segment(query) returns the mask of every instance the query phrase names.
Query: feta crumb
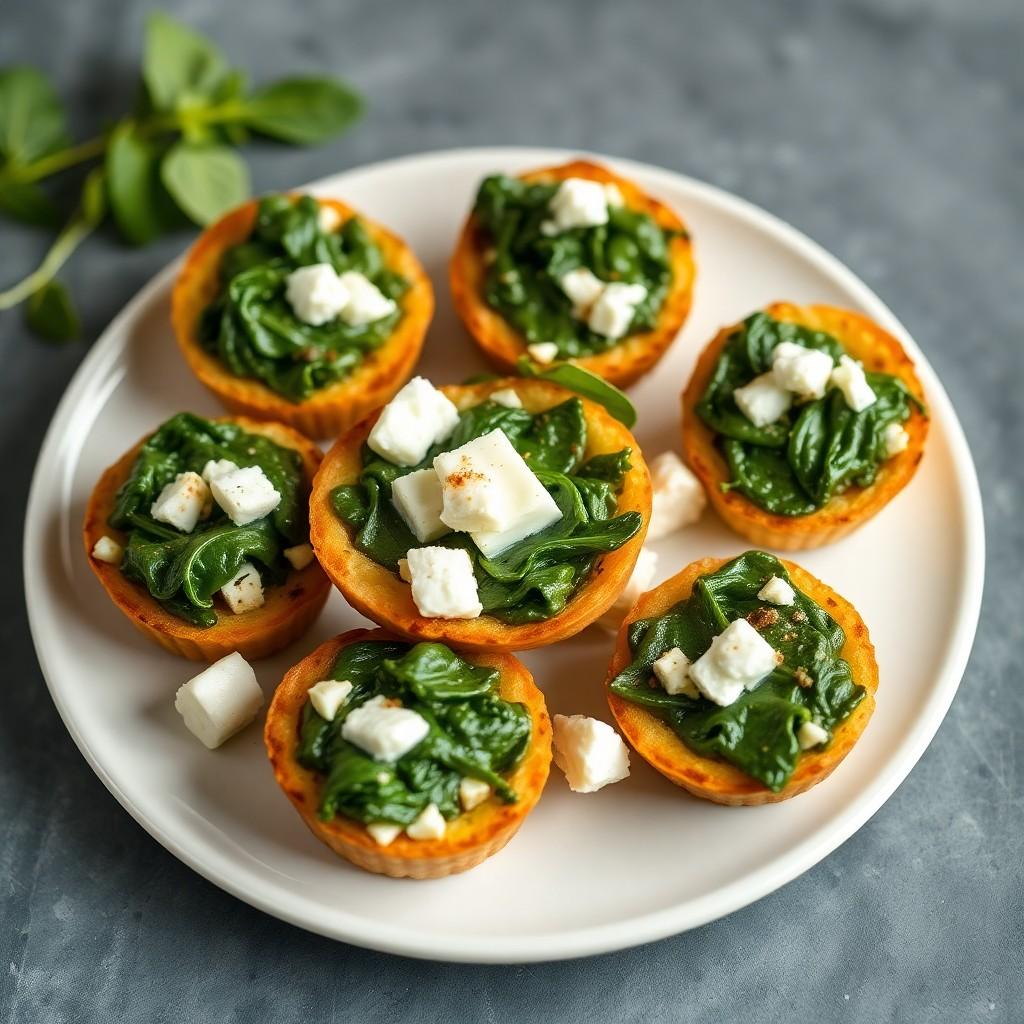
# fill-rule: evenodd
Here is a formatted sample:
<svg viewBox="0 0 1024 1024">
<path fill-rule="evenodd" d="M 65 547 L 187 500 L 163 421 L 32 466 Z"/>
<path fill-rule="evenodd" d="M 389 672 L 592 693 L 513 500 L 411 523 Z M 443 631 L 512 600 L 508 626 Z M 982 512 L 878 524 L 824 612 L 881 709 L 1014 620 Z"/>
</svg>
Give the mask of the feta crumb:
<svg viewBox="0 0 1024 1024">
<path fill-rule="evenodd" d="M 801 749 L 806 750 L 826 743 L 830 737 L 829 732 L 813 721 L 804 721 L 797 731 L 797 738 Z"/>
<path fill-rule="evenodd" d="M 791 407 L 793 400 L 792 393 L 779 387 L 773 374 L 769 372 L 756 377 L 747 384 L 734 390 L 733 397 L 741 412 L 757 427 L 762 428 L 775 422 Z"/>
<path fill-rule="evenodd" d="M 310 565 L 314 560 L 314 552 L 311 544 L 305 543 L 284 549 L 283 554 L 294 570 L 301 571 Z"/>
<path fill-rule="evenodd" d="M 817 399 L 824 395 L 834 364 L 831 356 L 825 351 L 807 347 L 791 342 L 781 342 L 772 352 L 772 371 L 776 384 L 783 389 L 793 392 L 805 399 Z"/>
<path fill-rule="evenodd" d="M 898 423 L 889 423 L 884 430 L 883 437 L 886 458 L 890 458 L 905 450 L 909 443 L 909 435 L 904 426 Z"/>
<path fill-rule="evenodd" d="M 416 747 L 426 736 L 429 731 L 429 725 L 425 718 L 413 710 L 389 703 L 384 696 L 378 695 L 352 710 L 346 717 L 341 730 L 342 738 L 369 754 L 374 760 L 391 762 L 396 761 Z"/>
<path fill-rule="evenodd" d="M 570 229 L 602 225 L 608 222 L 608 196 L 603 183 L 581 178 L 569 178 L 561 181 L 549 204 L 550 221 L 544 222 L 549 225 L 545 233 L 559 233 Z"/>
<path fill-rule="evenodd" d="M 201 473 L 202 478 L 209 484 L 215 479 L 238 470 L 239 466 L 231 460 L 228 459 L 208 460 Z"/>
<path fill-rule="evenodd" d="M 625 206 L 625 201 L 624 197 L 618 186 L 614 183 L 609 183 L 604 185 L 604 189 L 607 203 L 610 206 Z"/>
<path fill-rule="evenodd" d="M 652 665 L 653 673 L 666 692 L 671 695 L 684 695 L 693 699 L 698 699 L 700 694 L 689 675 L 691 662 L 686 655 L 678 646 L 664 652 Z"/>
<path fill-rule="evenodd" d="M 382 822 L 366 824 L 366 828 L 369 834 L 379 846 L 385 847 L 389 845 L 402 833 L 403 829 L 401 825 L 391 823 Z"/>
<path fill-rule="evenodd" d="M 98 539 L 92 548 L 92 557 L 100 561 L 115 565 L 120 565 L 123 559 L 124 549 L 118 542 L 105 535 Z"/>
<path fill-rule="evenodd" d="M 400 578 L 407 583 L 411 583 L 412 578 L 408 558 L 402 558 L 398 560 L 398 570 Z"/>
<path fill-rule="evenodd" d="M 659 539 L 698 521 L 706 505 L 706 495 L 698 479 L 674 452 L 664 452 L 649 462 L 653 493 L 653 506 L 647 534 L 647 540 Z"/>
<path fill-rule="evenodd" d="M 555 764 L 564 772 L 571 791 L 582 793 L 594 792 L 609 784 L 620 781 L 629 775 L 629 752 L 618 733 L 604 722 L 581 715 L 555 715 L 553 719 L 553 752 Z"/>
<path fill-rule="evenodd" d="M 251 666 L 237 651 L 212 664 L 180 687 L 175 695 L 175 709 L 182 717 L 185 725 L 208 749 L 214 749 L 252 722 L 263 703 L 263 695 Z"/>
<path fill-rule="evenodd" d="M 414 466 L 423 460 L 431 446 L 445 440 L 455 428 L 459 420 L 459 410 L 445 395 L 424 378 L 418 376 L 410 380 L 382 410 L 367 439 L 368 447 L 395 465 Z"/>
<path fill-rule="evenodd" d="M 342 320 L 352 326 L 360 326 L 377 321 L 393 313 L 397 307 L 396 302 L 385 294 L 363 274 L 355 271 L 346 271 L 339 276 L 339 281 L 348 294 L 348 300 L 339 312 Z"/>
<path fill-rule="evenodd" d="M 447 825 L 444 818 L 436 804 L 431 803 L 427 805 L 415 821 L 406 827 L 406 835 L 410 838 L 416 840 L 438 840 L 444 837 Z"/>
<path fill-rule="evenodd" d="M 636 307 L 646 298 L 647 290 L 644 285 L 636 283 L 613 282 L 606 285 L 592 306 L 587 321 L 588 327 L 594 332 L 610 338 L 620 338 L 628 332 L 634 318 Z"/>
<path fill-rule="evenodd" d="M 479 600 L 477 583 L 469 554 L 466 550 L 440 547 L 424 547 L 410 550 L 407 555 L 413 602 L 422 616 L 453 619 L 477 618 L 483 610 Z"/>
<path fill-rule="evenodd" d="M 730 706 L 744 691 L 753 689 L 780 663 L 781 657 L 747 621 L 741 618 L 734 621 L 720 634 L 714 638 L 708 650 L 691 666 L 690 675 L 703 695 L 720 706 Z"/>
<path fill-rule="evenodd" d="M 872 405 L 876 400 L 876 396 L 868 383 L 862 365 L 845 354 L 840 357 L 839 364 L 831 373 L 830 383 L 840 389 L 849 408 L 858 413 Z"/>
<path fill-rule="evenodd" d="M 347 702 L 353 689 L 353 684 L 348 680 L 341 680 L 328 679 L 315 683 L 307 692 L 308 698 L 317 714 L 329 722 L 333 720 L 339 708 Z"/>
<path fill-rule="evenodd" d="M 491 786 L 484 781 L 469 777 L 464 777 L 460 780 L 459 791 L 459 798 L 463 811 L 468 812 L 481 804 L 488 799 L 492 791 Z"/>
<path fill-rule="evenodd" d="M 442 504 L 442 485 L 438 474 L 431 466 L 397 478 L 393 481 L 391 499 L 395 508 L 412 533 L 421 544 L 437 539 L 450 531 L 448 526 L 441 520 Z"/>
<path fill-rule="evenodd" d="M 519 409 L 523 407 L 522 402 L 517 392 L 512 388 L 504 388 L 492 392 L 489 396 L 490 400 L 505 407 L 515 409 Z"/>
<path fill-rule="evenodd" d="M 783 578 L 773 575 L 765 584 L 757 594 L 758 599 L 778 606 L 786 606 L 794 604 L 796 594 L 794 588 Z"/>
<path fill-rule="evenodd" d="M 199 474 L 190 471 L 176 475 L 175 479 L 164 487 L 149 511 L 153 519 L 166 523 L 185 533 L 190 533 L 196 526 L 210 493 L 206 483 Z"/>
<path fill-rule="evenodd" d="M 650 588 L 657 570 L 658 558 L 657 553 L 645 547 L 642 547 L 631 575 L 623 589 L 608 610 L 598 618 L 597 623 L 608 632 L 617 633 L 625 617 L 640 596 Z"/>
<path fill-rule="evenodd" d="M 236 614 L 241 614 L 258 609 L 264 605 L 265 599 L 260 575 L 253 563 L 247 561 L 242 564 L 234 577 L 222 587 L 220 592 L 231 611 Z"/>
<path fill-rule="evenodd" d="M 286 279 L 286 299 L 298 319 L 312 326 L 320 326 L 335 319 L 349 302 L 351 296 L 332 265 L 328 263 L 318 263 L 300 267 L 290 273 Z"/>
<path fill-rule="evenodd" d="M 527 352 L 534 361 L 540 364 L 546 365 L 555 361 L 558 356 L 559 352 L 557 344 L 552 342 L 541 342 L 528 345 Z"/>
<path fill-rule="evenodd" d="M 215 477 L 209 487 L 214 499 L 236 526 L 246 525 L 268 515 L 276 509 L 283 499 L 261 467 L 253 466 L 243 468 Z"/>
<path fill-rule="evenodd" d="M 343 219 L 341 213 L 334 207 L 321 202 L 318 214 L 318 219 L 320 230 L 326 233 L 331 233 L 335 231 L 342 225 Z"/>
<path fill-rule="evenodd" d="M 605 283 L 600 279 L 587 267 L 578 267 L 564 274 L 559 281 L 560 287 L 573 304 L 573 315 L 580 319 L 584 319 L 590 309 L 604 291 Z"/>
</svg>

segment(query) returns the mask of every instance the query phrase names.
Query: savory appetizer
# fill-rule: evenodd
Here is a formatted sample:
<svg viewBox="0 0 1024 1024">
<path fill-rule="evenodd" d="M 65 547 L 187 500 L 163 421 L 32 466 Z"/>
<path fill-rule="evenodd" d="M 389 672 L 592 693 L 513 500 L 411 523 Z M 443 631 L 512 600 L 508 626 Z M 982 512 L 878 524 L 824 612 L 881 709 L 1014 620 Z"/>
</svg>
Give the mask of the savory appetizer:
<svg viewBox="0 0 1024 1024">
<path fill-rule="evenodd" d="M 417 376 L 391 402 L 334 444 L 316 477 L 311 502 L 311 537 L 322 566 L 352 606 L 378 623 L 409 638 L 445 640 L 471 649 L 520 650 L 548 644 L 580 631 L 606 611 L 628 579 L 642 544 L 651 504 L 649 475 L 630 432 L 598 405 L 544 380 L 510 379 L 439 389 Z"/>
<path fill-rule="evenodd" d="M 241 419 L 211 421 L 185 412 L 172 417 L 104 472 L 87 503 L 83 541 L 93 570 L 112 600 L 138 629 L 172 652 L 192 659 L 214 661 L 236 651 L 248 659 L 268 655 L 300 636 L 316 619 L 331 589 L 315 558 L 308 536 L 308 494 L 322 454 L 314 444 L 287 426 Z"/>
<path fill-rule="evenodd" d="M 524 355 L 541 365 L 570 360 L 619 385 L 629 384 L 651 369 L 672 343 L 687 317 L 691 305 L 695 268 L 689 236 L 679 216 L 628 180 L 595 163 L 576 161 L 514 177 L 498 175 L 484 179 L 450 264 L 450 283 L 456 310 L 476 342 L 497 367 L 509 372 Z"/>
<path fill-rule="evenodd" d="M 439 643 L 406 643 L 381 630 L 358 629 L 324 643 L 287 673 L 275 694 L 266 720 L 265 741 L 276 779 L 313 834 L 340 855 L 365 870 L 394 877 L 435 878 L 470 869 L 501 849 L 521 826 L 545 786 L 551 759 L 551 727 L 543 697 L 526 668 L 515 657 L 500 653 L 461 654 Z"/>
<path fill-rule="evenodd" d="M 241 206 L 204 231 L 188 255 L 172 295 L 172 320 L 178 343 L 192 371 L 232 412 L 286 423 L 313 437 L 333 436 L 349 428 L 396 393 L 416 363 L 433 310 L 433 287 L 414 254 L 398 237 L 334 199 L 273 194 Z"/>
<path fill-rule="evenodd" d="M 862 315 L 829 307 L 778 303 L 721 332 L 703 352 L 683 396 L 683 446 L 687 459 L 724 523 L 751 542 L 784 550 L 809 548 L 836 541 L 870 519 L 910 481 L 921 459 L 928 426 L 922 389 L 912 363 L 896 339 Z"/>
<path fill-rule="evenodd" d="M 800 567 L 756 549 L 731 560 L 706 558 L 695 562 L 638 600 L 620 631 L 608 678 L 608 702 L 621 731 L 637 752 L 665 777 L 695 795 L 721 804 L 748 805 L 779 802 L 804 792 L 829 775 L 861 735 L 873 710 L 879 674 L 867 628 L 852 605 Z"/>
</svg>

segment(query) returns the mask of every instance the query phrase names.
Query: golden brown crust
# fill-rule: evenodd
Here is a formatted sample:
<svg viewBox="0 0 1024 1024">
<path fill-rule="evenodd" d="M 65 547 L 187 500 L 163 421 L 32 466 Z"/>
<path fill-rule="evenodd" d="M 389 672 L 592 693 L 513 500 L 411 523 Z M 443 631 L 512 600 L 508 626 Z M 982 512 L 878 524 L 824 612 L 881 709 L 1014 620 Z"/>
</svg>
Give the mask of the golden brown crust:
<svg viewBox="0 0 1024 1024">
<path fill-rule="evenodd" d="M 827 747 L 802 752 L 789 782 L 777 793 L 728 763 L 704 757 L 691 750 L 669 727 L 648 710 L 607 690 L 609 705 L 619 727 L 636 751 L 666 778 L 700 798 L 727 805 L 755 805 L 780 802 L 806 791 L 828 776 L 848 754 L 866 726 L 874 708 L 879 673 L 867 627 L 853 606 L 836 592 L 796 564 L 782 560 L 797 587 L 829 613 L 844 630 L 847 639 L 839 655 L 850 663 L 854 681 L 867 691 L 865 698 L 835 730 Z M 628 640 L 628 626 L 636 620 L 662 615 L 673 606 L 688 597 L 697 578 L 718 569 L 730 559 L 706 558 L 694 562 L 637 601 L 621 627 L 605 686 L 632 661 Z"/>
<path fill-rule="evenodd" d="M 106 535 L 125 545 L 127 536 L 107 525 L 119 488 L 129 474 L 145 437 L 103 473 L 88 501 L 83 528 L 84 545 L 90 566 L 113 602 L 141 632 L 172 653 L 194 660 L 214 661 L 236 650 L 249 660 L 268 656 L 302 636 L 318 616 L 330 592 L 330 583 L 316 561 L 303 570 L 290 572 L 284 584 L 266 589 L 266 603 L 259 609 L 236 616 L 222 609 L 217 624 L 208 628 L 196 627 L 167 612 L 143 587 L 127 579 L 117 566 L 94 559 L 90 554 L 98 538 Z M 297 450 L 302 457 L 307 478 L 312 479 L 322 458 L 319 448 L 292 428 L 282 425 L 233 417 L 229 419 L 247 431 L 270 438 L 274 443 Z"/>
<path fill-rule="evenodd" d="M 443 840 L 412 840 L 402 834 L 386 847 L 379 846 L 362 824 L 340 816 L 325 822 L 318 815 L 320 785 L 318 776 L 300 765 L 295 757 L 302 711 L 308 689 L 327 676 L 342 647 L 360 640 L 392 640 L 396 638 L 382 630 L 356 629 L 326 642 L 288 672 L 275 692 L 266 720 L 265 743 L 277 782 L 315 836 L 341 856 L 365 870 L 394 877 L 436 878 L 471 869 L 501 849 L 514 835 L 540 797 L 548 775 L 551 758 L 551 726 L 544 699 L 526 668 L 514 656 L 498 653 L 481 653 L 466 655 L 473 663 L 500 669 L 500 694 L 504 699 L 526 705 L 533 722 L 533 733 L 524 757 L 508 779 L 519 799 L 508 805 L 495 796 L 449 823 Z"/>
<path fill-rule="evenodd" d="M 359 213 L 360 222 L 381 249 L 387 266 L 407 279 L 411 285 L 399 301 L 403 315 L 391 336 L 377 349 L 369 353 L 348 377 L 319 391 L 301 403 L 293 403 L 255 379 L 238 377 L 199 345 L 197 334 L 198 319 L 220 291 L 219 268 L 225 250 L 250 236 L 258 205 L 254 199 L 232 211 L 201 233 L 187 257 L 172 294 L 172 324 L 181 351 L 194 374 L 234 413 L 285 423 L 312 437 L 334 436 L 351 427 L 378 406 L 387 402 L 409 377 L 418 358 L 434 310 L 433 286 L 412 250 L 400 238 Z M 334 209 L 346 220 L 357 213 L 338 199 L 319 198 L 320 204 Z"/>
<path fill-rule="evenodd" d="M 620 549 L 599 556 L 592 573 L 562 613 L 546 621 L 512 626 L 488 615 L 466 620 L 421 617 L 412 599 L 409 586 L 396 575 L 356 549 L 346 526 L 334 515 L 329 494 L 338 485 L 354 483 L 361 473 L 361 448 L 377 417 L 376 413 L 338 440 L 328 453 L 314 481 L 310 506 L 312 543 L 327 574 L 353 607 L 384 627 L 413 640 L 436 640 L 475 650 L 523 650 L 553 643 L 579 632 L 606 612 L 628 580 L 644 540 L 651 509 L 651 485 L 647 468 L 632 433 L 597 404 L 582 399 L 588 435 L 585 457 L 632 448 L 632 467 L 620 492 L 617 514 L 636 510 L 643 516 L 643 527 Z M 514 389 L 529 412 L 541 412 L 573 396 L 570 392 L 543 380 L 514 378 L 463 386 L 446 386 L 441 389 L 461 410 L 476 405 L 497 389 Z"/>
<path fill-rule="evenodd" d="M 703 351 L 682 396 L 683 416 L 683 449 L 688 463 L 700 480 L 716 512 L 731 529 L 757 545 L 782 550 L 800 550 L 832 543 L 852 532 L 879 512 L 912 478 L 922 457 L 929 422 L 927 416 L 914 407 L 905 427 L 909 435 L 908 447 L 881 465 L 875 483 L 868 487 L 852 487 L 831 499 L 825 507 L 809 515 L 794 517 L 773 514 L 757 506 L 737 490 L 722 492 L 721 485 L 732 479 L 727 464 L 715 445 L 715 434 L 697 414 L 697 405 L 709 381 L 722 348 L 738 325 L 724 328 Z M 765 310 L 776 319 L 827 332 L 836 338 L 851 356 L 861 361 L 866 369 L 898 376 L 921 402 L 925 399 L 912 362 L 897 340 L 864 315 L 823 305 L 799 306 L 789 303 L 775 303 Z"/>
<path fill-rule="evenodd" d="M 617 185 L 629 208 L 646 212 L 663 228 L 679 232 L 669 243 L 673 281 L 653 330 L 629 336 L 605 352 L 571 361 L 620 386 L 627 386 L 652 369 L 674 340 L 686 319 L 692 302 L 695 267 L 691 242 L 683 222 L 673 210 L 646 194 L 633 182 L 589 161 L 578 160 L 559 166 L 540 169 L 521 175 L 524 180 L 533 182 L 562 180 L 572 177 L 584 178 Z M 464 226 L 450 263 L 449 276 L 454 305 L 466 328 L 490 360 L 502 371 L 514 371 L 517 359 L 526 353 L 526 340 L 502 315 L 488 305 L 483 294 L 486 266 L 483 255 L 488 243 L 472 214 Z"/>
</svg>

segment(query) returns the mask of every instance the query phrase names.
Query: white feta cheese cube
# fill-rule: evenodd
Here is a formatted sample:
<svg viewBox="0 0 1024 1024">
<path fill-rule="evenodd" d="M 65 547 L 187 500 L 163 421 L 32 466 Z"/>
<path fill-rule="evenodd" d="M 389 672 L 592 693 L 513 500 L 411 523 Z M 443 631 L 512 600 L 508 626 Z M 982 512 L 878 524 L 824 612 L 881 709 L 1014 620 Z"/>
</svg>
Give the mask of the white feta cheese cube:
<svg viewBox="0 0 1024 1024">
<path fill-rule="evenodd" d="M 92 551 L 92 557 L 99 561 L 115 565 L 120 565 L 123 559 L 124 551 L 123 547 L 111 537 L 105 535 L 99 538 L 94 545 Z"/>
<path fill-rule="evenodd" d="M 385 294 L 363 274 L 355 271 L 348 271 L 341 274 L 339 278 L 349 297 L 348 302 L 340 311 L 341 320 L 352 326 L 361 326 L 381 319 L 396 311 L 396 302 Z"/>
<path fill-rule="evenodd" d="M 391 762 L 396 761 L 416 747 L 425 737 L 429 731 L 429 723 L 415 711 L 390 702 L 384 696 L 380 695 L 372 698 L 350 712 L 342 723 L 341 737 L 370 755 L 374 760 Z"/>
<path fill-rule="evenodd" d="M 468 812 L 481 804 L 491 796 L 492 789 L 489 784 L 481 780 L 469 777 L 464 777 L 460 780 L 459 791 L 459 797 L 462 810 Z"/>
<path fill-rule="evenodd" d="M 185 725 L 208 749 L 215 749 L 251 722 L 256 716 L 263 703 L 263 695 L 251 666 L 237 651 L 214 663 L 180 687 L 175 695 L 175 709 L 182 716 Z"/>
<path fill-rule="evenodd" d="M 318 682 L 308 689 L 307 695 L 310 702 L 318 715 L 328 721 L 332 721 L 337 713 L 338 709 L 346 703 L 353 689 L 353 684 L 348 680 L 327 679 Z"/>
<path fill-rule="evenodd" d="M 674 452 L 663 452 L 648 462 L 652 482 L 653 506 L 647 534 L 647 540 L 659 539 L 698 521 L 706 505 L 706 495 L 698 479 Z"/>
<path fill-rule="evenodd" d="M 350 294 L 330 263 L 319 263 L 300 267 L 290 273 L 286 279 L 286 299 L 298 319 L 312 326 L 320 326 L 335 319 L 350 301 Z"/>
<path fill-rule="evenodd" d="M 546 365 L 552 363 L 557 359 L 559 352 L 557 344 L 553 342 L 539 342 L 527 346 L 527 351 L 531 358 L 539 364 Z"/>
<path fill-rule="evenodd" d="M 413 602 L 422 616 L 453 619 L 477 618 L 482 612 L 482 606 L 479 600 L 477 583 L 469 554 L 466 550 L 440 547 L 426 547 L 409 550 L 407 557 Z"/>
<path fill-rule="evenodd" d="M 608 196 L 603 183 L 581 178 L 569 178 L 562 181 L 549 202 L 550 223 L 549 233 L 557 233 L 576 228 L 602 225 L 608 222 Z"/>
<path fill-rule="evenodd" d="M 666 692 L 671 695 L 684 695 L 696 700 L 699 696 L 699 692 L 689 675 L 691 661 L 678 646 L 664 652 L 652 665 L 653 673 Z"/>
<path fill-rule="evenodd" d="M 260 466 L 252 466 L 238 469 L 214 478 L 209 488 L 214 499 L 235 525 L 242 526 L 267 516 L 277 508 L 282 498 Z"/>
<path fill-rule="evenodd" d="M 641 595 L 651 588 L 657 570 L 658 558 L 657 553 L 645 547 L 642 547 L 631 575 L 623 589 L 610 607 L 597 621 L 602 628 L 611 633 L 617 633 L 626 615 Z"/>
<path fill-rule="evenodd" d="M 284 549 L 283 554 L 294 570 L 301 571 L 310 565 L 314 560 L 314 551 L 310 544 L 306 543 L 297 545 Z"/>
<path fill-rule="evenodd" d="M 382 410 L 367 439 L 368 447 L 395 465 L 413 466 L 422 461 L 431 446 L 444 440 L 451 434 L 459 420 L 459 410 L 446 396 L 423 377 L 413 377 Z"/>
<path fill-rule="evenodd" d="M 407 583 L 411 583 L 412 578 L 408 558 L 402 558 L 398 560 L 398 570 L 400 578 Z"/>
<path fill-rule="evenodd" d="M 491 401 L 508 408 L 515 409 L 519 409 L 523 407 L 522 402 L 517 392 L 512 388 L 504 388 L 492 392 L 489 397 Z"/>
<path fill-rule="evenodd" d="M 777 386 L 792 392 L 805 399 L 817 399 L 824 395 L 834 364 L 831 356 L 826 352 L 818 349 L 808 348 L 792 342 L 781 342 L 772 352 L 772 372 Z"/>
<path fill-rule="evenodd" d="M 242 614 L 262 607 L 265 600 L 261 579 L 255 566 L 247 561 L 242 564 L 234 577 L 222 587 L 220 592 L 231 611 L 236 614 Z"/>
<path fill-rule="evenodd" d="M 601 295 L 605 287 L 605 283 L 600 279 L 587 267 L 578 267 L 564 274 L 559 281 L 560 287 L 574 305 L 573 315 L 582 320 L 589 310 Z"/>
<path fill-rule="evenodd" d="M 905 428 L 900 423 L 889 423 L 883 431 L 883 438 L 886 457 L 890 458 L 905 450 L 909 443 L 909 435 Z"/>
<path fill-rule="evenodd" d="M 778 386 L 773 373 L 769 372 L 756 377 L 744 386 L 734 390 L 733 397 L 741 412 L 757 427 L 765 427 L 775 422 L 790 409 L 793 401 L 792 393 Z"/>
<path fill-rule="evenodd" d="M 830 383 L 840 389 L 849 408 L 858 413 L 872 405 L 876 400 L 876 396 L 868 383 L 862 365 L 845 354 L 840 357 L 839 364 L 831 373 Z"/>
<path fill-rule="evenodd" d="M 403 826 L 396 824 L 382 822 L 380 823 L 371 823 L 366 825 L 366 829 L 370 835 L 379 846 L 385 847 L 391 844 L 403 831 Z"/>
<path fill-rule="evenodd" d="M 215 479 L 240 469 L 237 464 L 231 460 L 227 459 L 220 459 L 218 460 L 208 460 L 203 469 L 201 475 L 208 485 Z"/>
<path fill-rule="evenodd" d="M 150 514 L 154 519 L 168 524 L 185 533 L 190 533 L 195 527 L 210 494 L 206 483 L 199 474 L 189 471 L 177 475 L 175 480 L 165 486 L 151 507 Z"/>
<path fill-rule="evenodd" d="M 829 732 L 813 721 L 804 721 L 797 731 L 797 737 L 800 748 L 806 750 L 826 743 L 830 737 Z"/>
<path fill-rule="evenodd" d="M 609 784 L 620 781 L 629 775 L 629 752 L 619 734 L 604 722 L 581 715 L 555 715 L 553 719 L 553 755 L 555 763 L 564 772 L 571 791 L 582 793 L 594 792 Z"/>
<path fill-rule="evenodd" d="M 406 835 L 410 838 L 416 840 L 438 840 L 444 837 L 447 825 L 444 818 L 436 804 L 431 803 L 427 805 L 415 821 L 406 827 Z"/>
<path fill-rule="evenodd" d="M 604 184 L 604 189 L 607 203 L 609 207 L 614 206 L 625 206 L 625 201 L 624 197 L 618 186 L 613 183 Z"/>
<path fill-rule="evenodd" d="M 708 650 L 690 667 L 690 676 L 702 694 L 713 702 L 722 706 L 729 706 L 747 689 L 753 689 L 780 663 L 781 657 L 746 620 L 741 618 L 734 621 L 720 634 L 714 638 Z"/>
<path fill-rule="evenodd" d="M 619 338 L 627 333 L 634 318 L 636 306 L 646 298 L 647 291 L 644 285 L 636 283 L 613 282 L 606 285 L 590 310 L 587 323 L 591 330 L 606 337 Z"/>
<path fill-rule="evenodd" d="M 441 519 L 442 501 L 442 484 L 434 468 L 427 468 L 396 478 L 392 485 L 392 503 L 418 541 L 423 544 L 436 539 L 451 531 Z"/>
<path fill-rule="evenodd" d="M 337 230 L 342 225 L 343 221 L 342 215 L 335 207 L 321 203 L 318 213 L 318 220 L 320 229 L 326 233 L 331 233 Z"/>
<path fill-rule="evenodd" d="M 795 591 L 788 581 L 780 577 L 773 575 L 765 584 L 757 594 L 758 599 L 778 606 L 786 606 L 794 604 L 795 599 Z"/>
</svg>

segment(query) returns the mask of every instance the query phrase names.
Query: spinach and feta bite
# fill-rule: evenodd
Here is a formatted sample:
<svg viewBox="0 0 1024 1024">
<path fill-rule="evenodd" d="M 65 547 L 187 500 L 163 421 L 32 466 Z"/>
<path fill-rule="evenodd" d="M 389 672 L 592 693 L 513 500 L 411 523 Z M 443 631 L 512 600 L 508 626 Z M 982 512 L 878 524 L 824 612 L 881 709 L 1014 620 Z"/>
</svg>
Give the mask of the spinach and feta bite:
<svg viewBox="0 0 1024 1024">
<path fill-rule="evenodd" d="M 600 407 L 544 380 L 519 379 L 437 389 L 423 378 L 414 378 L 377 416 L 339 441 L 327 456 L 311 501 L 311 531 L 322 565 L 350 602 L 376 621 L 406 635 L 507 650 L 539 646 L 579 631 L 605 612 L 627 580 L 637 557 L 650 507 L 650 478 L 630 432 Z"/>
<path fill-rule="evenodd" d="M 700 797 L 724 804 L 756 804 L 781 801 L 809 789 L 832 771 L 857 741 L 873 711 L 878 672 L 867 629 L 854 608 L 826 585 L 796 565 L 755 549 L 731 560 L 702 559 L 642 597 L 623 626 L 609 673 L 609 704 L 621 730 L 640 755 L 673 782 Z"/>
<path fill-rule="evenodd" d="M 288 423 L 315 437 L 341 431 L 391 396 L 414 366 L 433 307 L 432 287 L 414 255 L 396 236 L 336 200 L 290 195 L 271 195 L 240 207 L 205 231 L 191 251 L 177 283 L 172 302 L 172 318 L 179 343 L 194 372 L 234 410 Z"/>
<path fill-rule="evenodd" d="M 577 161 L 515 177 L 495 175 L 483 180 L 451 264 L 450 277 L 456 309 L 476 341 L 500 368 L 510 371 L 524 353 L 537 364 L 571 360 L 617 384 L 630 383 L 654 365 L 677 334 L 689 310 L 694 271 L 688 232 L 674 211 L 642 192 L 635 184 L 595 164 Z"/>
<path fill-rule="evenodd" d="M 927 430 L 923 393 L 911 362 L 896 339 L 862 315 L 825 306 L 800 307 L 780 302 L 721 332 L 702 354 L 684 395 L 683 443 L 687 459 L 720 516 L 737 532 L 755 542 L 789 551 L 836 541 L 879 511 L 911 478 L 921 458 Z"/>
<path fill-rule="evenodd" d="M 243 420 L 210 420 L 182 412 L 169 419 L 104 473 L 90 498 L 83 533 L 91 565 L 112 599 L 138 628 L 167 648 L 189 657 L 214 660 L 237 650 L 246 657 L 260 657 L 295 639 L 314 621 L 329 593 L 329 583 L 315 562 L 308 534 L 308 500 L 312 478 L 322 458 L 315 444 L 284 425 Z"/>
<path fill-rule="evenodd" d="M 314 834 L 343 857 L 368 870 L 389 875 L 421 878 L 438 877 L 473 867 L 501 848 L 520 826 L 543 790 L 551 758 L 551 728 L 543 698 L 523 664 L 509 654 L 462 654 L 440 643 L 406 643 L 383 631 L 356 630 L 325 643 L 286 674 L 274 697 L 265 726 L 266 747 L 278 782 Z"/>
</svg>

